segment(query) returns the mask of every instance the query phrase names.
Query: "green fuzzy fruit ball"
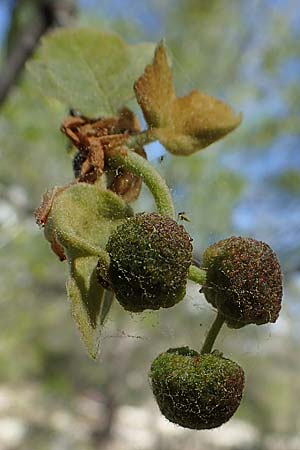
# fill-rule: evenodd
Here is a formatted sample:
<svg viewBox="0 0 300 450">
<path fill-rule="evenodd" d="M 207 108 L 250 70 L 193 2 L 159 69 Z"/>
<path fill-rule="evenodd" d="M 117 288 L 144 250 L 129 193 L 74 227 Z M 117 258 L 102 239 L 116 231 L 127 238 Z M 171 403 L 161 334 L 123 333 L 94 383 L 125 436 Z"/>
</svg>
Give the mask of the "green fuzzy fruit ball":
<svg viewBox="0 0 300 450">
<path fill-rule="evenodd" d="M 212 304 L 224 317 L 228 326 L 232 328 L 240 328 L 248 324 L 255 324 L 259 325 L 277 321 L 281 307 L 282 293 L 282 276 L 280 266 L 275 254 L 266 243 L 245 237 L 230 237 L 214 244 L 207 248 L 203 256 L 203 266 L 207 271 L 206 282 L 202 289 L 208 302 Z"/>
<path fill-rule="evenodd" d="M 220 426 L 229 420 L 237 409 L 241 401 L 244 387 L 244 373 L 242 368 L 234 362 L 213 353 L 201 354 L 186 347 L 182 347 L 169 350 L 159 355 L 152 363 L 149 375 L 150 383 L 155 397 L 161 412 L 168 420 L 183 427 L 198 430 L 215 428 Z"/>
<path fill-rule="evenodd" d="M 106 249 L 110 257 L 110 263 L 107 278 L 120 304 L 127 310 L 133 312 L 140 312 L 146 309 L 154 310 L 171 307 L 180 301 L 185 296 L 188 270 L 192 260 L 192 249 L 191 238 L 182 225 L 178 225 L 173 219 L 154 213 L 149 214 L 143 213 L 126 219 L 110 236 Z"/>
</svg>

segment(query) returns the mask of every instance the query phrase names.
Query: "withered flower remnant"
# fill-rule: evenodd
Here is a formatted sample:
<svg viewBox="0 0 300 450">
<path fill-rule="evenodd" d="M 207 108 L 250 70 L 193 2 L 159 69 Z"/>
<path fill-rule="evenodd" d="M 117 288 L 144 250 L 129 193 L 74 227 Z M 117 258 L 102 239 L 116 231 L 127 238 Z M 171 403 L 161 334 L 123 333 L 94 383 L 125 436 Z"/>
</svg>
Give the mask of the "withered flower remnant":
<svg viewBox="0 0 300 450">
<path fill-rule="evenodd" d="M 122 146 L 131 135 L 139 132 L 140 128 L 138 120 L 134 113 L 128 108 L 123 107 L 115 117 L 91 118 L 81 115 L 71 115 L 64 120 L 61 126 L 61 130 L 70 140 L 73 145 L 77 150 L 73 159 L 73 169 L 75 177 L 79 182 L 95 183 L 105 172 L 109 172 L 107 165 L 107 152 L 115 148 Z M 140 193 L 142 182 L 140 177 L 132 174 L 130 171 L 120 168 L 116 173 L 111 174 L 111 179 L 108 188 L 119 195 L 125 202 L 131 202 L 137 199 Z M 145 151 L 142 147 L 137 147 L 134 151 L 145 158 L 147 158 Z"/>
</svg>

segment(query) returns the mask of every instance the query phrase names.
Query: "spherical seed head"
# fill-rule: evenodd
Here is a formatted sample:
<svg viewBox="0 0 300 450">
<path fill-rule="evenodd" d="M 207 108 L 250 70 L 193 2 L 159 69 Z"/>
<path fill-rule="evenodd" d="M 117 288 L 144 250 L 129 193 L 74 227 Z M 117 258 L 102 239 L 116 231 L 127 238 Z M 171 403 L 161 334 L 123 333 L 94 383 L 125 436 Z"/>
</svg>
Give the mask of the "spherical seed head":
<svg viewBox="0 0 300 450">
<path fill-rule="evenodd" d="M 203 256 L 203 266 L 207 271 L 206 282 L 203 291 L 208 302 L 212 304 L 223 315 L 228 326 L 232 328 L 240 328 L 248 324 L 263 324 L 276 321 L 281 308 L 282 290 L 282 276 L 280 266 L 275 254 L 266 243 L 251 238 L 239 237 L 231 237 L 214 244 L 207 248 Z"/>
<path fill-rule="evenodd" d="M 244 373 L 242 368 L 234 362 L 214 354 L 200 354 L 186 347 L 171 349 L 159 355 L 152 363 L 149 376 L 152 389 L 161 412 L 168 420 L 184 427 L 194 429 L 209 429 L 217 427 L 229 420 L 238 408 L 242 397 L 244 385 Z"/>
<path fill-rule="evenodd" d="M 192 258 L 192 249 L 191 238 L 182 225 L 178 225 L 173 219 L 154 213 L 149 214 L 143 213 L 125 220 L 110 237 L 106 248 L 110 256 L 111 261 L 108 274 L 109 280 L 115 292 L 117 299 L 125 309 L 134 312 L 140 312 L 146 309 L 155 309 L 171 307 L 184 298 L 186 288 L 187 274 Z"/>
</svg>

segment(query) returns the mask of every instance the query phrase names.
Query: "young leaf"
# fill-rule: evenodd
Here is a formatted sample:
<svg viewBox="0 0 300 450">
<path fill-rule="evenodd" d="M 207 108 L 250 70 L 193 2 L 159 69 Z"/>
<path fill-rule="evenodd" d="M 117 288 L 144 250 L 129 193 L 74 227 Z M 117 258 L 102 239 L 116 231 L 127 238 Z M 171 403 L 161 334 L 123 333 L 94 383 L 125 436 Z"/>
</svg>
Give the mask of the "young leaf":
<svg viewBox="0 0 300 450">
<path fill-rule="evenodd" d="M 63 190 L 57 190 L 57 194 L 53 197 L 51 206 L 45 226 L 45 233 L 50 241 L 62 245 L 66 253 L 70 270 L 70 274 L 67 284 L 67 291 L 71 304 L 72 314 L 80 332 L 82 340 L 91 357 L 96 358 L 98 352 L 101 329 L 106 318 L 113 300 L 113 294 L 105 291 L 97 281 L 96 270 L 99 257 L 106 256 L 105 247 L 111 232 L 127 217 L 133 214 L 131 208 L 119 197 L 111 191 L 103 190 L 98 186 L 84 183 L 78 183 L 67 187 Z"/>
<path fill-rule="evenodd" d="M 157 46 L 152 64 L 145 67 L 144 73 L 136 82 L 134 86 L 137 100 L 141 107 L 146 121 L 159 141 L 173 154 L 182 155 L 188 155 L 206 147 L 235 129 L 241 123 L 241 115 L 235 115 L 227 104 L 204 93 L 194 90 L 184 97 L 176 97 L 172 76 L 163 42 L 160 42 Z"/>
<path fill-rule="evenodd" d="M 54 97 L 68 106 L 77 109 L 83 114 L 93 117 L 114 115 L 120 107 L 124 107 L 133 96 L 132 87 L 134 81 L 142 71 L 146 63 L 150 60 L 154 44 L 146 43 L 130 46 L 124 43 L 118 35 L 101 32 L 95 29 L 73 28 L 55 30 L 43 38 L 41 47 L 34 58 L 27 66 L 30 72 L 45 95 Z"/>
<path fill-rule="evenodd" d="M 67 250 L 77 251 L 77 255 L 86 256 L 101 254 L 105 248 L 107 242 L 111 232 L 127 217 L 133 215 L 132 209 L 118 196 L 109 190 L 103 190 L 98 186 L 85 183 L 80 183 L 71 185 L 61 192 L 54 198 L 45 228 L 45 233 L 50 236 L 54 236 L 63 247 Z"/>
<path fill-rule="evenodd" d="M 72 252 L 68 252 L 68 257 L 70 268 L 70 275 L 66 285 L 68 296 L 71 302 L 71 307 L 72 315 L 77 325 L 81 335 L 82 340 L 90 356 L 95 359 L 99 350 L 101 331 L 113 300 L 113 293 L 105 290 L 98 284 L 96 275 L 97 257 L 80 257 L 72 256 Z"/>
</svg>

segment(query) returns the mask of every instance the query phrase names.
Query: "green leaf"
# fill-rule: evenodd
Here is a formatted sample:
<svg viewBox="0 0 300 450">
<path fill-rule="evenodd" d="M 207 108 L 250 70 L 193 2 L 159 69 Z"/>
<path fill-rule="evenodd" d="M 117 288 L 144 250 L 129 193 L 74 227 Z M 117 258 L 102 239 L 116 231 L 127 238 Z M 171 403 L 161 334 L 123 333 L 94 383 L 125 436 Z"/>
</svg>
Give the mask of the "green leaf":
<svg viewBox="0 0 300 450">
<path fill-rule="evenodd" d="M 83 114 L 90 116 L 107 116 L 114 115 L 118 109 L 126 105 L 134 96 L 132 85 L 142 71 L 144 66 L 151 58 L 154 46 L 150 43 L 146 43 L 130 46 L 124 43 L 118 35 L 105 33 L 94 29 L 77 28 L 58 29 L 43 38 L 41 47 L 32 61 L 27 66 L 38 85 L 46 95 L 54 97 L 68 106 L 78 109 Z"/>
<path fill-rule="evenodd" d="M 66 250 L 76 251 L 77 255 L 83 256 L 100 255 L 106 247 L 106 244 L 111 233 L 125 218 L 133 215 L 133 211 L 121 198 L 111 191 L 102 189 L 98 186 L 85 183 L 79 183 L 70 186 L 59 192 L 54 199 L 45 229 L 45 233 L 51 236 L 54 232 L 55 237 Z"/>
<path fill-rule="evenodd" d="M 101 287 L 97 281 L 96 270 L 98 259 L 97 257 L 73 257 L 69 252 L 68 257 L 70 265 L 70 275 L 66 285 L 68 296 L 71 302 L 71 307 L 72 315 L 77 325 L 81 335 L 82 340 L 90 356 L 95 359 L 98 354 L 102 328 L 111 306 L 113 299 L 113 293 L 105 290 Z"/>
<path fill-rule="evenodd" d="M 79 183 L 70 186 L 63 190 L 58 190 L 53 200 L 45 228 L 45 233 L 50 240 L 55 239 L 64 247 L 69 265 L 70 275 L 67 284 L 67 291 L 71 304 L 72 315 L 79 329 L 83 343 L 92 358 L 96 358 L 99 347 L 101 330 L 113 300 L 113 293 L 105 291 L 97 281 L 96 269 L 99 258 L 105 262 L 108 257 L 105 248 L 111 232 L 127 217 L 133 215 L 131 208 L 119 197 L 111 191 L 102 189 L 98 186 L 84 183 Z"/>
</svg>

